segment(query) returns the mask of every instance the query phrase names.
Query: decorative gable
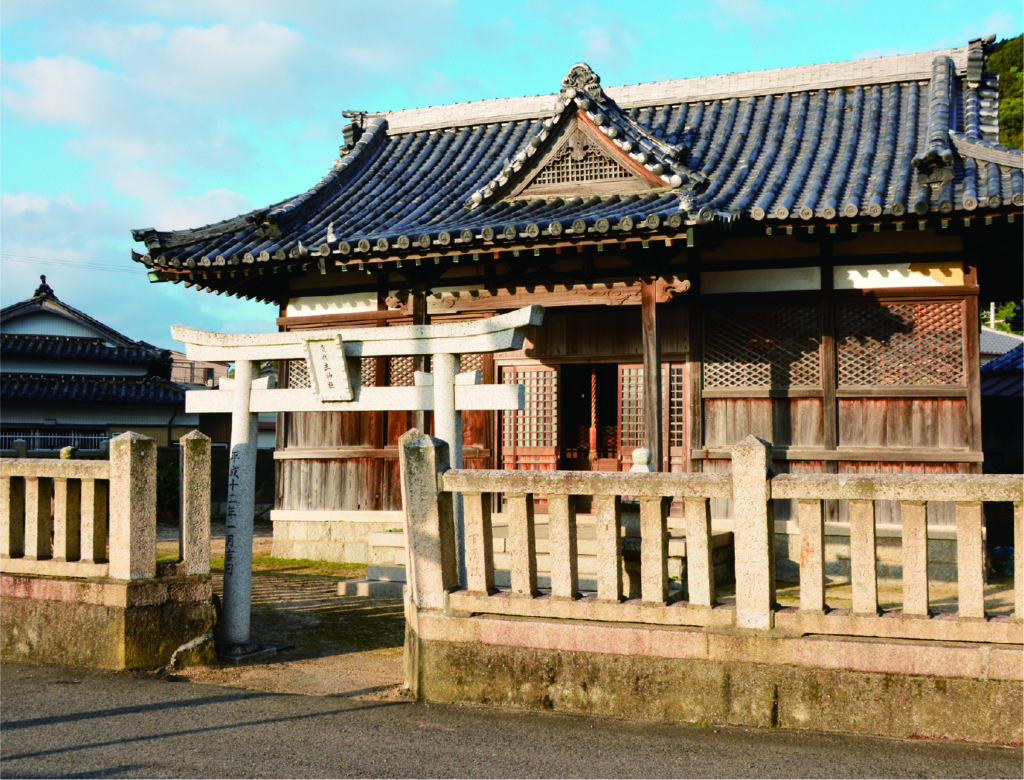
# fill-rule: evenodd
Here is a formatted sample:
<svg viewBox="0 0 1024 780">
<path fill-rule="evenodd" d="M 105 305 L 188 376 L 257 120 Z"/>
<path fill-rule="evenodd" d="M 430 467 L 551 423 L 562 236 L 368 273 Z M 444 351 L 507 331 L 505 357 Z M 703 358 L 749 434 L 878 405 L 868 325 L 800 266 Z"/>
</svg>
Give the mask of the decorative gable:
<svg viewBox="0 0 1024 780">
<path fill-rule="evenodd" d="M 577 197 L 591 195 L 637 193 L 668 189 L 672 186 L 643 168 L 601 134 L 582 111 L 578 111 L 552 140 L 547 151 L 532 168 L 521 172 L 518 185 L 514 186 L 507 197 Z"/>
<path fill-rule="evenodd" d="M 503 166 L 500 174 L 471 196 L 465 205 L 471 209 L 498 199 L 574 197 L 623 195 L 677 190 L 692 194 L 707 188 L 707 179 L 681 163 L 689 151 L 684 147 L 668 143 L 637 124 L 606 95 L 600 85 L 600 78 L 584 63 L 575 64 L 564 79 L 551 116 L 543 120 L 521 148 Z"/>
</svg>

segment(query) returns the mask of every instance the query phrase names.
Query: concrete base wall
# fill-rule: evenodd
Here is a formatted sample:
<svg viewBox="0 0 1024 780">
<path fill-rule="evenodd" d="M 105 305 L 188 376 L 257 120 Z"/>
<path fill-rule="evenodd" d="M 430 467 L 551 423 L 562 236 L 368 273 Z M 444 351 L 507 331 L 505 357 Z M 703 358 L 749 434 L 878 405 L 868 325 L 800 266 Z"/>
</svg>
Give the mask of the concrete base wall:
<svg viewBox="0 0 1024 780">
<path fill-rule="evenodd" d="M 420 612 L 407 621 L 406 645 L 407 674 L 414 693 L 425 700 L 476 703 L 633 718 L 880 735 L 904 738 L 916 735 L 983 742 L 1021 742 L 1022 734 L 1021 648 L 1017 647 L 892 642 L 841 638 L 758 636 L 700 631 L 480 617 L 460 618 Z M 776 656 L 798 663 L 764 662 Z"/>
<path fill-rule="evenodd" d="M 271 514 L 274 531 L 272 555 L 277 558 L 296 559 L 351 563 L 381 563 L 368 560 L 368 538 L 370 534 L 404 528 L 404 518 L 401 512 L 341 512 L 323 511 L 295 512 L 275 509 Z M 401 565 L 405 564 L 403 551 Z"/>
<path fill-rule="evenodd" d="M 0 593 L 4 601 L 0 615 L 0 656 L 5 660 L 112 669 L 135 669 L 158 668 L 168 663 L 176 648 L 208 631 L 215 622 L 210 575 L 171 577 L 137 581 L 59 579 L 5 574 L 0 577 Z"/>
</svg>

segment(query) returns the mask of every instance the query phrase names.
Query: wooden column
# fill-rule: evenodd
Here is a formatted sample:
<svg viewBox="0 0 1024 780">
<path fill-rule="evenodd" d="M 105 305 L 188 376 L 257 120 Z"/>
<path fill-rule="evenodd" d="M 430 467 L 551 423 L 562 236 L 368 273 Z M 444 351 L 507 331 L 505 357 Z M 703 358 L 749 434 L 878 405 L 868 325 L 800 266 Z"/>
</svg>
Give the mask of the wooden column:
<svg viewBox="0 0 1024 780">
<path fill-rule="evenodd" d="M 651 451 L 651 464 L 656 471 L 663 471 L 662 435 L 661 426 L 662 412 L 660 333 L 656 307 L 656 288 L 657 276 L 641 279 L 642 332 L 644 377 L 643 392 L 644 446 Z"/>
<path fill-rule="evenodd" d="M 977 270 L 973 262 L 965 265 L 965 284 L 973 287 L 975 291 L 965 296 L 963 326 L 965 358 L 964 364 L 966 381 L 968 389 L 967 410 L 968 439 L 970 451 L 979 453 L 983 451 L 981 419 L 980 364 L 980 337 L 977 286 Z M 982 463 L 974 463 L 967 466 L 968 473 L 982 473 Z"/>
<path fill-rule="evenodd" d="M 410 292 L 409 301 L 413 325 L 426 325 L 428 321 L 426 308 L 425 293 L 423 289 L 415 289 Z M 412 427 L 423 432 L 428 432 L 426 412 L 421 410 L 412 411 Z M 422 372 L 426 371 L 426 356 L 413 356 L 413 370 Z M 450 445 L 454 447 L 454 442 Z"/>
<path fill-rule="evenodd" d="M 687 308 L 688 330 L 688 350 L 686 379 L 687 387 L 687 467 L 688 472 L 702 473 L 704 461 L 694 457 L 695 453 L 702 449 L 704 436 L 703 429 L 702 370 L 703 354 L 703 324 L 702 313 L 699 306 L 700 282 L 700 272 L 691 265 L 689 276 L 691 287 Z"/>
</svg>

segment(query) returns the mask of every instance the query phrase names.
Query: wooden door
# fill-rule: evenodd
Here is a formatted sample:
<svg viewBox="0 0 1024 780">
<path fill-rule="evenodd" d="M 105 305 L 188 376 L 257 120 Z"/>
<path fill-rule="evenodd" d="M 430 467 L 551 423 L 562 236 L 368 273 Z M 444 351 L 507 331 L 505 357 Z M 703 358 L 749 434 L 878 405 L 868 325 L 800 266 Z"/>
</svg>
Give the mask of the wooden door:
<svg viewBox="0 0 1024 780">
<path fill-rule="evenodd" d="M 673 363 L 664 365 L 663 369 L 668 386 L 666 413 L 665 437 L 663 443 L 668 459 L 667 472 L 687 472 L 690 466 L 689 423 L 688 411 L 690 407 L 689 386 L 689 369 L 686 363 Z"/>
<path fill-rule="evenodd" d="M 633 464 L 632 455 L 634 449 L 644 446 L 644 370 L 642 364 L 620 364 L 618 375 L 619 418 L 618 425 L 618 445 L 620 469 L 628 471 Z"/>
<path fill-rule="evenodd" d="M 525 391 L 525 403 L 522 411 L 502 411 L 501 424 L 501 463 L 503 469 L 520 470 L 556 470 L 558 463 L 559 428 L 559 370 L 557 366 L 538 365 L 501 366 L 501 383 L 506 384 L 523 384 Z"/>
</svg>

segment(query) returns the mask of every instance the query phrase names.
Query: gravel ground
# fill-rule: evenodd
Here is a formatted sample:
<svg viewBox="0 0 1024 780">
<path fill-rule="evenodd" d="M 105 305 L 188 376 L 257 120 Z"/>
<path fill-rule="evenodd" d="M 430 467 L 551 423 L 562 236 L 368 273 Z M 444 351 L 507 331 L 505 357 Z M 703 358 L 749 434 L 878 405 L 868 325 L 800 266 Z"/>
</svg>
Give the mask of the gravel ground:
<svg viewBox="0 0 1024 780">
<path fill-rule="evenodd" d="M 372 599 L 338 596 L 338 584 L 344 577 L 273 571 L 254 571 L 252 582 L 251 638 L 265 643 L 292 646 L 268 658 L 209 669 L 185 669 L 175 673 L 196 682 L 268 692 L 329 696 L 340 695 L 362 700 L 392 701 L 403 697 L 402 657 L 404 636 L 404 619 L 401 599 Z M 254 531 L 253 557 L 269 556 L 272 545 L 272 528 L 258 525 Z M 224 556 L 224 526 L 214 525 L 210 548 L 213 558 Z M 159 550 L 174 550 L 173 528 L 161 527 Z M 214 592 L 223 595 L 223 576 L 213 573 Z"/>
</svg>

